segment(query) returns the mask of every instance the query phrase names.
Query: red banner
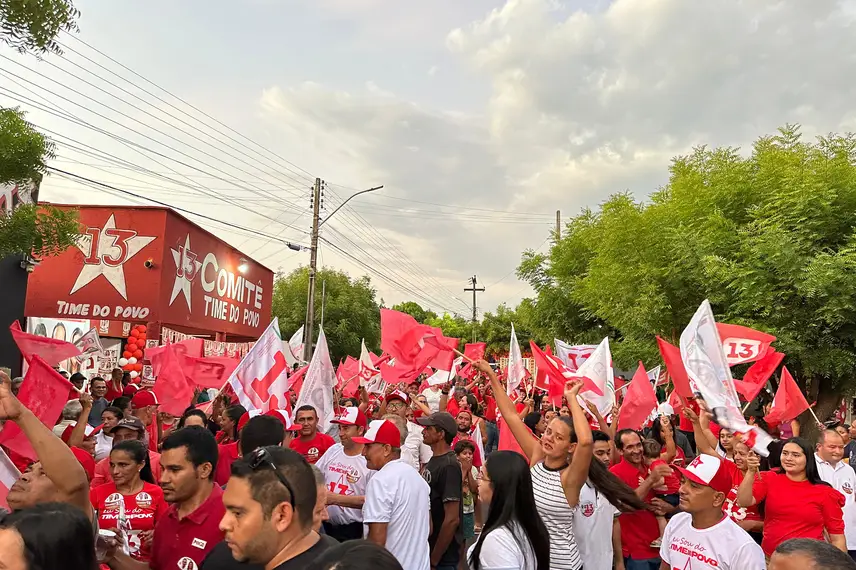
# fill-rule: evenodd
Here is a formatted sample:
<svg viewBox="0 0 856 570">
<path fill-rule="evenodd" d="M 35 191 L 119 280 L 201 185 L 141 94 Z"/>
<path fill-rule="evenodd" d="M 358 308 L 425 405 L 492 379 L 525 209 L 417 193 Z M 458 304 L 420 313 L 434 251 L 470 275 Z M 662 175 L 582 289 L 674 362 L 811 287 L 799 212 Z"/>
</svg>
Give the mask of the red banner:
<svg viewBox="0 0 856 570">
<path fill-rule="evenodd" d="M 273 272 L 250 259 L 237 250 L 173 211 L 162 208 L 81 206 L 79 210 L 84 234 L 78 245 L 57 256 L 48 258 L 35 268 L 29 279 L 26 307 L 27 316 L 84 318 L 95 320 L 120 320 L 138 322 L 157 322 L 257 339 L 270 322 Z"/>
</svg>

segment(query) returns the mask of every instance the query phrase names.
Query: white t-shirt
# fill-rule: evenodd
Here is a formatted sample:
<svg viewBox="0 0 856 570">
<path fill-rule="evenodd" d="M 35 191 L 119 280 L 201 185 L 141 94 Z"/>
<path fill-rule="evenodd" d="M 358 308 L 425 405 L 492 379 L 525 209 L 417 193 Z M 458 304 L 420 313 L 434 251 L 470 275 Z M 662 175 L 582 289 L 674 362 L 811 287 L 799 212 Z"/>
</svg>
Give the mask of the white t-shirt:
<svg viewBox="0 0 856 570">
<path fill-rule="evenodd" d="M 838 491 L 845 499 L 845 504 L 843 508 L 843 518 L 845 526 L 845 539 L 848 550 L 856 550 L 856 494 L 856 472 L 853 467 L 840 461 L 834 467 L 815 454 L 816 461 L 820 477 Z"/>
<path fill-rule="evenodd" d="M 96 463 L 109 456 L 112 449 L 113 437 L 105 434 L 102 429 L 95 436 L 95 454 L 94 458 Z"/>
<path fill-rule="evenodd" d="M 522 528 L 516 522 L 512 524 L 523 546 L 518 542 L 509 527 L 505 526 L 494 529 L 485 536 L 479 556 L 480 570 L 536 570 L 536 560 L 534 550 Z M 475 544 L 466 553 L 468 563 Z"/>
<path fill-rule="evenodd" d="M 578 549 L 583 562 L 583 569 L 611 568 L 614 560 L 614 556 L 612 540 L 612 530 L 615 517 L 620 516 L 620 511 L 616 508 L 587 481 L 580 490 L 579 502 L 574 511 L 574 531 Z"/>
<path fill-rule="evenodd" d="M 747 533 L 728 517 L 724 516 L 721 522 L 709 528 L 701 530 L 692 527 L 692 515 L 688 513 L 678 513 L 671 518 L 663 534 L 660 558 L 673 569 L 683 570 L 691 568 L 695 570 L 766 570 L 766 564 L 763 551 Z"/>
<path fill-rule="evenodd" d="M 421 393 L 426 399 L 427 406 L 428 406 L 432 413 L 436 413 L 440 411 L 439 409 L 440 401 L 442 396 L 442 392 L 439 388 L 435 390 L 430 387 L 426 389 Z"/>
<path fill-rule="evenodd" d="M 408 434 L 401 451 L 401 460 L 420 472 L 421 466 L 425 464 L 432 458 L 433 454 L 430 447 L 424 444 L 422 434 L 423 428 L 412 422 L 407 422 Z"/>
<path fill-rule="evenodd" d="M 368 536 L 368 523 L 387 523 L 386 549 L 393 554 L 405 570 L 430 570 L 430 554 L 428 542 L 430 527 L 430 491 L 429 486 L 417 471 L 402 460 L 396 460 L 389 463 L 373 475 L 368 484 L 363 512 L 365 527 L 365 536 Z"/>
<path fill-rule="evenodd" d="M 365 496 L 369 480 L 375 472 L 368 468 L 365 457 L 360 454 L 353 456 L 347 455 L 342 444 L 338 443 L 328 449 L 315 464 L 324 475 L 329 493 L 350 496 Z M 362 509 L 340 507 L 331 504 L 327 509 L 331 525 L 343 525 L 363 521 Z"/>
</svg>

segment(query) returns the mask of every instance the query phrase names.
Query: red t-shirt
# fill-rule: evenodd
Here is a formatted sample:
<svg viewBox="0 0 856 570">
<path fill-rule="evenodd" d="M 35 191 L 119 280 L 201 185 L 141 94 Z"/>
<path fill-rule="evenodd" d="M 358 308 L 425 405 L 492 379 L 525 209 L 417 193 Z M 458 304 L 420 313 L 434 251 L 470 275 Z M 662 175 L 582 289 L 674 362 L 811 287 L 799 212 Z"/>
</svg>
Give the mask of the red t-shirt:
<svg viewBox="0 0 856 570">
<path fill-rule="evenodd" d="M 636 560 L 646 560 L 659 558 L 659 550 L 650 546 L 651 542 L 659 537 L 659 529 L 656 518 L 652 512 L 645 510 L 621 514 L 620 519 L 621 537 L 624 557 L 630 557 Z M 649 474 L 648 468 L 643 465 L 640 470 L 623 459 L 609 470 L 632 489 L 636 490 Z M 649 501 L 653 497 L 650 493 L 645 501 Z"/>
<path fill-rule="evenodd" d="M 292 450 L 296 451 L 302 455 L 310 464 L 314 464 L 329 448 L 335 444 L 335 440 L 331 437 L 325 434 L 318 432 L 311 440 L 305 441 L 298 437 L 292 440 L 289 446 Z"/>
<path fill-rule="evenodd" d="M 224 537 L 218 526 L 225 513 L 222 497 L 223 493 L 219 486 L 214 484 L 209 498 L 193 512 L 178 520 L 178 504 L 171 505 L 156 526 L 153 541 L 150 566 L 151 570 L 168 570 L 200 567 L 205 557 Z M 194 564 L 188 564 L 191 559 Z"/>
<path fill-rule="evenodd" d="M 743 521 L 762 521 L 763 519 L 760 515 L 757 504 L 750 507 L 740 507 L 737 503 L 737 494 L 739 486 L 744 477 L 744 473 L 740 471 L 734 463 L 726 461 L 725 464 L 732 476 L 732 488 L 729 492 L 723 505 L 723 510 L 725 514 L 735 522 L 739 523 Z"/>
<path fill-rule="evenodd" d="M 96 464 L 94 477 L 90 483 L 90 488 L 94 489 L 107 483 L 112 482 L 112 478 L 110 470 L 110 456 L 103 459 Z M 152 474 L 155 481 L 160 481 L 161 472 L 160 459 L 160 454 L 153 451 L 149 451 L 149 458 Z"/>
<path fill-rule="evenodd" d="M 232 463 L 239 458 L 238 442 L 218 446 L 219 455 L 214 479 L 216 484 L 222 486 L 226 485 L 230 477 Z"/>
<path fill-rule="evenodd" d="M 680 488 L 681 482 L 678 473 L 672 468 L 672 474 L 664 477 L 664 485 L 661 487 L 655 487 L 654 490 L 655 494 L 660 495 L 668 495 L 677 494 Z M 652 461 L 650 468 L 652 469 L 660 465 L 665 465 L 671 469 L 671 466 L 661 459 L 659 459 Z"/>
<path fill-rule="evenodd" d="M 794 482 L 785 475 L 769 471 L 761 474 L 756 479 L 753 486 L 753 494 L 756 504 L 766 500 L 762 548 L 767 556 L 771 556 L 777 546 L 787 540 L 794 538 L 807 538 L 822 541 L 824 528 L 830 534 L 844 534 L 844 526 L 842 509 L 845 503 L 844 497 L 835 489 L 827 485 L 814 485 L 807 481 Z"/>
<path fill-rule="evenodd" d="M 483 407 L 484 409 L 483 413 L 485 420 L 492 422 L 496 422 L 498 410 L 497 409 L 496 403 L 493 397 L 487 396 L 484 399 L 484 403 Z"/>
<path fill-rule="evenodd" d="M 164 498 L 163 492 L 159 486 L 143 481 L 143 489 L 138 493 L 130 495 L 122 495 L 118 493 L 115 484 L 111 482 L 92 489 L 90 493 L 90 499 L 93 506 L 97 510 L 99 528 L 106 529 L 119 528 L 119 500 L 124 503 L 125 516 L 130 529 L 128 539 L 130 554 L 135 560 L 148 561 L 151 555 L 150 549 L 141 540 L 139 536 L 140 532 L 153 530 L 168 508 Z"/>
<path fill-rule="evenodd" d="M 111 380 L 107 380 L 107 391 L 105 394 L 104 398 L 110 402 L 122 396 L 123 396 L 123 391 L 124 389 L 120 382 L 119 389 L 115 389 Z"/>
</svg>

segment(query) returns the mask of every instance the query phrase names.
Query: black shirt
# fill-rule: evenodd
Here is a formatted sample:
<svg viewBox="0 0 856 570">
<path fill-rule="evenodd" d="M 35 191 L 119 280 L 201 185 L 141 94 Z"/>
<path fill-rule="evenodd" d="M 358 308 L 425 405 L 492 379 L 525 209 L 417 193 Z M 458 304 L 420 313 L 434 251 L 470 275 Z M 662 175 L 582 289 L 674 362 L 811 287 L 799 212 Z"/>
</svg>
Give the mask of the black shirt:
<svg viewBox="0 0 856 570">
<path fill-rule="evenodd" d="M 423 476 L 430 488 L 430 509 L 432 525 L 432 532 L 429 538 L 429 545 L 432 550 L 436 544 L 445 516 L 445 504 L 449 502 L 458 502 L 459 514 L 459 523 L 453 539 L 439 562 L 440 565 L 457 563 L 460 556 L 460 547 L 463 542 L 463 528 L 462 472 L 460 464 L 454 452 L 451 451 L 443 455 L 435 456 L 427 463 L 423 472 Z"/>
<path fill-rule="evenodd" d="M 231 550 L 223 540 L 215 546 L 202 562 L 201 570 L 263 570 L 265 565 L 260 565 L 236 561 L 232 555 Z M 285 570 L 302 569 L 330 548 L 339 544 L 336 540 L 322 534 L 318 542 L 305 552 L 277 567 L 277 570 Z"/>
</svg>

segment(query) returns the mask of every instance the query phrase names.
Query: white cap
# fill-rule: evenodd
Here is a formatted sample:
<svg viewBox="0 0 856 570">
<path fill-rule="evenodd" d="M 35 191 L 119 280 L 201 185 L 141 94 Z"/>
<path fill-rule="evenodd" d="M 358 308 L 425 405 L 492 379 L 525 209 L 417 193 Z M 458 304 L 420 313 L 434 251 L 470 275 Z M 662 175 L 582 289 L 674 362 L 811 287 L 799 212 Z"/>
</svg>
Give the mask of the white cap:
<svg viewBox="0 0 856 570">
<path fill-rule="evenodd" d="M 664 402 L 659 405 L 657 411 L 658 415 L 663 416 L 673 416 L 675 413 L 673 407 L 668 402 Z"/>
</svg>

